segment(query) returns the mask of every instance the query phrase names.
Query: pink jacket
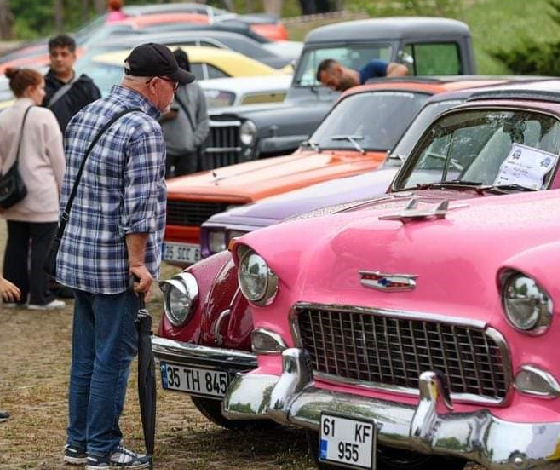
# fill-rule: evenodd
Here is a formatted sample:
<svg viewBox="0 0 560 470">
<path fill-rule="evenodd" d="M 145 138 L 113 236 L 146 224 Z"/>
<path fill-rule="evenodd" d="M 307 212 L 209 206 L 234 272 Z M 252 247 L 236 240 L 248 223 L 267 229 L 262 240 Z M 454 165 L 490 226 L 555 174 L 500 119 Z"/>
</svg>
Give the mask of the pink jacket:
<svg viewBox="0 0 560 470">
<path fill-rule="evenodd" d="M 26 185 L 27 195 L 24 200 L 3 212 L 2 217 L 9 220 L 42 223 L 58 221 L 59 211 L 59 196 L 65 168 L 65 159 L 60 128 L 53 113 L 47 109 L 36 106 L 29 111 L 23 134 L 19 163 L 20 173 Z M 22 119 L 26 109 L 33 104 L 31 99 L 26 98 L 16 99 L 14 106 L 0 113 L 0 168 L 3 174 L 10 169 L 15 160 L 17 150 Z"/>
</svg>

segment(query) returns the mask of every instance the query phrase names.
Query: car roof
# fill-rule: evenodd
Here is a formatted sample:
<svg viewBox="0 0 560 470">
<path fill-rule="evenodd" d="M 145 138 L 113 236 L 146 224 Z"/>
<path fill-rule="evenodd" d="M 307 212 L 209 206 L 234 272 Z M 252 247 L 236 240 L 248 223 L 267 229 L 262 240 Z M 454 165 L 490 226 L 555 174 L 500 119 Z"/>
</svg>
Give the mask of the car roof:
<svg viewBox="0 0 560 470">
<path fill-rule="evenodd" d="M 369 91 L 391 90 L 396 91 L 410 91 L 430 93 L 436 93 L 451 92 L 465 88 L 478 87 L 482 87 L 495 84 L 500 83 L 500 79 L 492 79 L 488 78 L 479 80 L 474 78 L 444 81 L 445 80 L 419 77 L 407 77 L 396 80 L 390 79 L 379 80 L 352 88 L 343 94 L 343 97 L 357 93 Z"/>
<path fill-rule="evenodd" d="M 221 59 L 221 58 L 250 61 L 258 63 L 268 68 L 266 65 L 251 59 L 239 53 L 230 50 L 213 47 L 201 46 L 184 46 L 176 45 L 188 54 L 189 60 L 191 62 L 211 62 L 211 59 Z M 97 55 L 93 58 L 94 61 L 107 63 L 111 64 L 122 65 L 132 50 L 131 48 L 121 50 L 108 52 Z"/>
<path fill-rule="evenodd" d="M 551 78 L 543 78 L 527 76 L 517 76 L 512 80 L 508 80 L 503 83 L 461 90 L 454 92 L 442 94 L 432 97 L 427 103 L 457 99 L 465 100 L 486 99 L 519 99 L 523 96 L 527 99 L 539 99 L 544 100 L 545 96 L 550 100 L 556 100 L 560 95 L 560 80 Z"/>
<path fill-rule="evenodd" d="M 231 39 L 250 42 L 260 46 L 261 44 L 254 40 L 244 35 L 231 31 L 227 31 L 207 29 L 197 30 L 198 29 L 189 30 L 184 31 L 164 32 L 160 33 L 138 34 L 133 33 L 125 35 L 113 36 L 100 42 L 91 47 L 120 46 L 124 48 L 129 47 L 133 47 L 138 44 L 149 42 L 157 42 L 163 44 L 171 43 L 176 44 L 182 41 L 186 40 L 210 38 L 213 39 Z"/>
<path fill-rule="evenodd" d="M 367 40 L 375 40 L 405 38 L 412 36 L 424 36 L 428 33 L 432 36 L 453 34 L 470 35 L 468 24 L 452 19 L 429 17 L 388 17 L 386 18 L 376 18 L 331 24 L 314 29 L 306 36 L 306 41 L 334 41 L 351 38 Z"/>
<path fill-rule="evenodd" d="M 211 21 L 207 15 L 196 13 L 164 13 L 162 14 L 158 14 L 133 17 L 129 17 L 118 22 L 111 24 L 117 27 L 124 25 L 130 25 L 136 28 L 142 28 L 164 23 L 197 23 L 206 24 Z"/>
</svg>

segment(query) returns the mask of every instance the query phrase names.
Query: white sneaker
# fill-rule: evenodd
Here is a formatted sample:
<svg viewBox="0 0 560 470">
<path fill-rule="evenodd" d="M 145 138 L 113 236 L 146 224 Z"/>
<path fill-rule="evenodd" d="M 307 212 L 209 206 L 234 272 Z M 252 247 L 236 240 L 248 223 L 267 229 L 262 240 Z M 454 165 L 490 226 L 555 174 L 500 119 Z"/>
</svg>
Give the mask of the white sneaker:
<svg viewBox="0 0 560 470">
<path fill-rule="evenodd" d="M 43 305 L 37 305 L 31 304 L 27 305 L 27 309 L 30 310 L 44 311 L 47 310 L 55 310 L 64 309 L 66 306 L 66 302 L 63 301 L 58 299 L 53 299 L 52 301 L 47 304 Z"/>
</svg>

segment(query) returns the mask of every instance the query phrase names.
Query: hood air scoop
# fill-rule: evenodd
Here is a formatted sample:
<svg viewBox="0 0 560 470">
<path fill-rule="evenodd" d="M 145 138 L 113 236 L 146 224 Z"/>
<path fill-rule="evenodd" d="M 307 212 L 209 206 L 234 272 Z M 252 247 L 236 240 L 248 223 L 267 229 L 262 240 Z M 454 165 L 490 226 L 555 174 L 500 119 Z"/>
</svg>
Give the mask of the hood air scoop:
<svg viewBox="0 0 560 470">
<path fill-rule="evenodd" d="M 459 204 L 449 208 L 450 200 L 444 200 L 438 204 L 435 208 L 418 208 L 418 198 L 412 198 L 405 208 L 400 212 L 384 215 L 379 217 L 380 220 L 396 220 L 400 221 L 404 224 L 415 220 L 432 219 L 445 219 L 449 210 L 463 207 L 467 207 L 467 204 Z"/>
</svg>

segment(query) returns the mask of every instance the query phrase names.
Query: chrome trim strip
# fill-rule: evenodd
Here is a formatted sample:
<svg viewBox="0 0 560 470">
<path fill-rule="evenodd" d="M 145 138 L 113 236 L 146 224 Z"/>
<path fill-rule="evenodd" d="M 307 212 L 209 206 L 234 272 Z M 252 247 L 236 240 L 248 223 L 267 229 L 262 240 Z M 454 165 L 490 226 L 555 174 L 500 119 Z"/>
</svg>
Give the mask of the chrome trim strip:
<svg viewBox="0 0 560 470">
<path fill-rule="evenodd" d="M 212 367 L 223 367 L 227 369 L 244 370 L 249 370 L 257 367 L 257 362 L 256 355 L 248 352 L 230 349 L 218 348 L 199 345 L 168 339 L 157 336 L 153 336 L 152 341 L 152 349 L 153 353 L 158 360 L 162 360 L 180 364 L 200 366 L 201 365 Z"/>
<path fill-rule="evenodd" d="M 475 320 L 430 313 L 414 311 L 408 311 L 396 310 L 368 307 L 331 304 L 320 304 L 301 301 L 295 304 L 293 308 L 329 310 L 336 310 L 348 312 L 356 312 L 402 319 L 430 321 L 475 328 L 480 329 L 485 329 L 487 325 L 486 321 Z"/>
<path fill-rule="evenodd" d="M 291 309 L 289 315 L 289 321 L 295 346 L 303 350 L 303 345 L 297 317 L 297 309 L 336 310 L 360 313 L 377 314 L 385 320 L 389 317 L 402 319 L 419 320 L 450 324 L 454 326 L 475 328 L 484 331 L 485 337 L 489 337 L 499 347 L 503 360 L 503 370 L 506 395 L 503 399 L 496 399 L 465 393 L 450 393 L 451 398 L 457 402 L 506 407 L 510 403 L 513 391 L 513 372 L 509 348 L 502 334 L 493 328 L 487 327 L 487 323 L 482 321 L 415 312 L 397 311 L 365 307 L 330 305 L 302 302 L 297 302 Z M 370 390 L 376 390 L 384 392 L 397 393 L 412 396 L 418 396 L 418 390 L 414 388 L 388 385 L 380 383 L 340 377 L 336 375 L 318 372 L 314 370 L 313 375 L 318 379 L 334 385 L 344 384 L 357 386 Z M 465 379 L 462 364 L 458 362 L 464 381 Z M 495 383 L 495 377 L 494 370 L 492 370 L 493 383 Z M 488 343 L 484 344 L 488 352 Z"/>
<path fill-rule="evenodd" d="M 239 120 L 232 120 L 228 121 L 224 120 L 218 120 L 210 119 L 210 127 L 220 127 L 241 126 L 241 121 Z"/>
</svg>

